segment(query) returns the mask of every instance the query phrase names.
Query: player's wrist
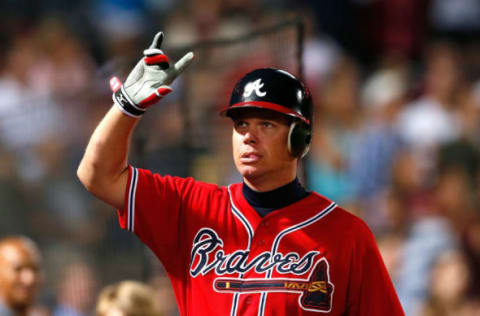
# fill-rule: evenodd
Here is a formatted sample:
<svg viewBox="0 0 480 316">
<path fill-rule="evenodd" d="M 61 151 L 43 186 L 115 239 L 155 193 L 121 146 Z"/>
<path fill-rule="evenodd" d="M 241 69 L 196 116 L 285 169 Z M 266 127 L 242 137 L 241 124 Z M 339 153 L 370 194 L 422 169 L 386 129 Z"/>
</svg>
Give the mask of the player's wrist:
<svg viewBox="0 0 480 316">
<path fill-rule="evenodd" d="M 139 120 L 144 116 L 135 116 L 131 114 L 126 111 L 120 106 L 117 103 L 113 102 L 111 106 L 112 109 L 119 114 L 119 115 L 132 120 Z"/>
<path fill-rule="evenodd" d="M 136 118 L 140 118 L 147 110 L 140 107 L 134 103 L 125 91 L 122 84 L 121 88 L 114 92 L 113 91 L 112 98 L 115 105 L 125 114 L 131 117 Z"/>
</svg>

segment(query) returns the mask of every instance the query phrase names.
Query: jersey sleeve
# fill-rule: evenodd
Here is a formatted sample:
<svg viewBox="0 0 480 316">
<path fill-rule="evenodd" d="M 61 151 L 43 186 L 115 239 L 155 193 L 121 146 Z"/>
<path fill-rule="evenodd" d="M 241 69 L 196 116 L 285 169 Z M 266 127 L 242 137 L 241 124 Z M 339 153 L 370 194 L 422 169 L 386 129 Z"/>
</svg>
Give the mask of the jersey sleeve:
<svg viewBox="0 0 480 316">
<path fill-rule="evenodd" d="M 168 270 L 169 267 L 185 264 L 186 258 L 180 257 L 184 253 L 177 250 L 185 248 L 186 224 L 204 216 L 203 212 L 208 201 L 208 191 L 212 192 L 212 186 L 195 181 L 191 178 L 184 178 L 152 174 L 150 171 L 129 166 L 129 177 L 125 194 L 124 208 L 117 211 L 120 226 L 133 233 L 156 254 Z"/>
<path fill-rule="evenodd" d="M 396 316 L 405 315 L 393 285 L 380 253 L 374 237 L 367 225 L 362 220 L 359 230 L 357 231 L 358 235 L 354 242 L 353 252 L 350 265 L 351 269 L 350 274 L 350 282 L 348 292 L 347 315 L 368 316 L 379 316 L 383 315 Z"/>
</svg>

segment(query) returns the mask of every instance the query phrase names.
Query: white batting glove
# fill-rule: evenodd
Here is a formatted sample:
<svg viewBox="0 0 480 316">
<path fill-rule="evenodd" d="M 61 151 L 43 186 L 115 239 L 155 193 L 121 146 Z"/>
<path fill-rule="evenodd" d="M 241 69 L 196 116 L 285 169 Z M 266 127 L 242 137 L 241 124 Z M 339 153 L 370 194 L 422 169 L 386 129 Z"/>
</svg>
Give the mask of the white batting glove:
<svg viewBox="0 0 480 316">
<path fill-rule="evenodd" d="M 124 113 L 129 116 L 137 118 L 144 114 L 148 107 L 158 102 L 158 101 L 173 90 L 170 85 L 185 69 L 192 61 L 194 57 L 193 51 L 185 55 L 172 67 L 170 67 L 169 60 L 160 48 L 163 40 L 163 33 L 160 32 L 156 34 L 150 47 L 143 52 L 144 56 L 137 64 L 128 76 L 124 84 L 116 77 L 110 78 L 110 86 L 113 92 L 113 101 L 120 109 Z"/>
</svg>

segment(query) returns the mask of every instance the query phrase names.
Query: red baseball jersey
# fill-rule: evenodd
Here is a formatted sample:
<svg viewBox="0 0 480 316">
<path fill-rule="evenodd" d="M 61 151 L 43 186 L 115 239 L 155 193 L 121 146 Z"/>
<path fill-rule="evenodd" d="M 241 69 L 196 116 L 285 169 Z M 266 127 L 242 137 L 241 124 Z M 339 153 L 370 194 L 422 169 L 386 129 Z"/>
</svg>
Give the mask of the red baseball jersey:
<svg viewBox="0 0 480 316">
<path fill-rule="evenodd" d="M 279 315 L 345 315 L 392 316 L 404 314 L 371 232 L 363 221 L 317 193 L 311 193 L 305 198 L 284 208 L 272 212 L 262 218 L 247 202 L 242 193 L 242 184 L 235 184 L 225 187 L 200 182 L 193 179 L 158 175 L 146 170 L 129 167 L 129 179 L 125 197 L 125 208 L 118 212 L 121 227 L 133 232 L 153 251 L 163 264 L 170 278 L 181 315 Z"/>
</svg>

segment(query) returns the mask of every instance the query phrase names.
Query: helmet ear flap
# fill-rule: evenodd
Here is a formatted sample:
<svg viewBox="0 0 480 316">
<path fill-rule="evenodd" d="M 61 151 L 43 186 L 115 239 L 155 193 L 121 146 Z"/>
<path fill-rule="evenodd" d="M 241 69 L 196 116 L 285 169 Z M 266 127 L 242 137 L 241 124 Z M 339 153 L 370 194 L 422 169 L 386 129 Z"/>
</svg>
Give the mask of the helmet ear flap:
<svg viewBox="0 0 480 316">
<path fill-rule="evenodd" d="M 308 152 L 310 147 L 311 139 L 311 129 L 305 124 L 301 122 L 295 121 L 291 123 L 289 132 L 288 137 L 288 150 L 290 154 L 294 157 L 303 158 Z"/>
</svg>

